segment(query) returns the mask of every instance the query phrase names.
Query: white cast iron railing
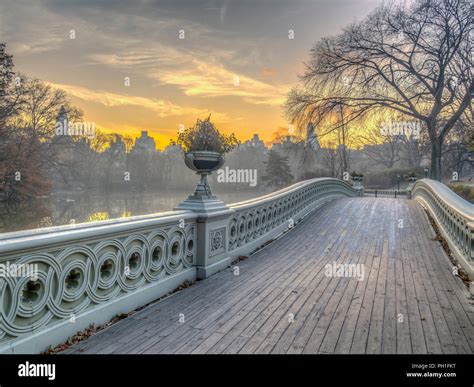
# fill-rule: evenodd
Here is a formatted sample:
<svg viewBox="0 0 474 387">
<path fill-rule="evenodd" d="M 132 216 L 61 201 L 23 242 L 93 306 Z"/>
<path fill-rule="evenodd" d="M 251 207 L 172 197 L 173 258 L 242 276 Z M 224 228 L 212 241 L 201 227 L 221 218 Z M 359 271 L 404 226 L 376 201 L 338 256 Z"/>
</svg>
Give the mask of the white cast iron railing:
<svg viewBox="0 0 474 387">
<path fill-rule="evenodd" d="M 327 178 L 318 178 L 301 182 L 284 189 L 262 197 L 229 205 L 236 212 L 231 217 L 229 223 L 229 250 L 238 255 L 244 255 L 297 224 L 309 213 L 327 202 L 340 197 L 351 197 L 360 196 L 363 191 L 352 188 L 349 184 L 337 179 Z"/>
<path fill-rule="evenodd" d="M 329 178 L 321 178 L 301 182 L 284 189 L 262 197 L 230 205 L 227 210 L 203 215 L 189 210 L 176 211 L 130 218 L 17 232 L 0 235 L 0 270 L 13 266 L 32 269 L 28 275 L 15 276 L 4 272 L 0 277 L 0 353 L 36 353 L 61 342 L 91 324 L 103 324 L 117 314 L 131 311 L 154 300 L 175 289 L 185 281 L 205 277 L 228 266 L 235 257 L 248 254 L 294 226 L 308 214 L 328 201 L 340 197 L 359 196 L 362 191 L 353 188 L 343 181 Z"/>
<path fill-rule="evenodd" d="M 435 220 L 440 230 L 447 241 L 455 257 L 466 272 L 471 282 L 471 293 L 474 289 L 472 283 L 474 280 L 474 205 L 468 202 L 456 194 L 445 185 L 440 182 L 428 179 L 423 179 L 416 182 L 411 192 L 412 198 L 417 200 L 428 210 Z"/>
<path fill-rule="evenodd" d="M 133 310 L 136 306 L 145 304 L 157 298 L 157 293 L 171 291 L 187 279 L 195 279 L 194 262 L 195 258 L 196 218 L 194 213 L 186 211 L 176 211 L 158 215 L 137 217 L 126 219 L 3 234 L 0 238 L 0 264 L 6 274 L 0 280 L 0 352 L 37 352 L 43 350 L 60 338 L 83 329 L 91 323 L 104 323 L 118 313 Z M 19 273 L 27 267 L 33 276 L 11 276 L 13 263 Z M 31 334 L 41 331 L 36 340 L 31 340 Z"/>
</svg>

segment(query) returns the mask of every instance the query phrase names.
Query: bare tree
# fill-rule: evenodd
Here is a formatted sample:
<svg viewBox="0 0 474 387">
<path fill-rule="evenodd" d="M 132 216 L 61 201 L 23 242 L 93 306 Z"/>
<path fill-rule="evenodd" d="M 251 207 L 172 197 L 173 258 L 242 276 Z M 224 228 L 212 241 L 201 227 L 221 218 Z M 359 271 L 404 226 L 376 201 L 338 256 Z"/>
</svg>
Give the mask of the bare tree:
<svg viewBox="0 0 474 387">
<path fill-rule="evenodd" d="M 333 129 L 354 121 L 389 110 L 423 123 L 422 130 L 427 132 L 431 146 L 431 177 L 437 179 L 441 178 L 441 152 L 446 136 L 471 102 L 474 91 L 474 82 L 472 76 L 472 49 L 469 36 L 473 28 L 473 15 L 469 0 L 417 0 L 411 5 L 391 3 L 383 5 L 362 22 L 352 24 L 338 36 L 323 39 L 314 46 L 301 87 L 290 92 L 286 107 L 287 113 L 291 119 L 302 122 L 312 121 L 316 123 L 334 119 L 341 104 L 347 109 L 346 123 L 338 120 L 332 125 Z"/>
<path fill-rule="evenodd" d="M 31 79 L 21 74 L 18 89 L 21 96 L 21 114 L 15 117 L 11 120 L 12 124 L 18 127 L 26 128 L 30 131 L 32 135 L 42 140 L 50 140 L 56 135 L 55 131 L 59 110 L 63 108 L 68 117 L 69 122 L 80 121 L 84 114 L 78 109 L 71 105 L 64 91 L 55 88 L 38 79 Z"/>
<path fill-rule="evenodd" d="M 338 154 L 336 149 L 334 143 L 328 143 L 327 147 L 322 149 L 322 160 L 323 164 L 327 169 L 329 171 L 330 177 L 334 177 L 334 178 L 338 176 L 338 172 L 337 165 Z"/>
<path fill-rule="evenodd" d="M 345 111 L 343 104 L 338 104 L 338 110 L 340 126 L 339 124 L 336 129 L 338 144 L 338 156 L 340 168 L 341 178 L 344 172 L 349 172 L 350 166 L 350 123 L 345 120 Z"/>
<path fill-rule="evenodd" d="M 0 43 L 0 129 L 4 126 L 9 119 L 17 113 L 20 106 L 21 93 L 17 93 L 16 84 L 14 81 L 14 70 L 13 57 L 6 52 L 6 43 Z"/>
<path fill-rule="evenodd" d="M 462 118 L 458 120 L 449 134 L 448 134 L 442 156 L 445 167 L 445 171 L 444 175 L 448 177 L 452 176 L 452 172 L 456 172 L 460 178 L 465 172 L 471 172 L 474 165 L 472 158 L 472 152 L 470 149 L 470 141 L 472 141 L 473 123 L 472 106 L 468 114 L 467 110 Z"/>
<path fill-rule="evenodd" d="M 364 145 L 364 154 L 371 160 L 373 164 L 382 165 L 390 169 L 394 167 L 395 163 L 399 162 L 401 158 L 400 151 L 401 151 L 402 143 L 405 139 L 400 136 L 394 136 L 387 133 L 383 133 L 377 126 L 368 129 L 361 135 L 361 139 Z"/>
<path fill-rule="evenodd" d="M 429 140 L 426 132 L 421 134 L 423 135 L 419 136 L 400 137 L 400 156 L 401 162 L 409 168 L 414 169 L 419 167 L 424 157 L 429 154 Z"/>
<path fill-rule="evenodd" d="M 30 125 L 18 125 L 20 118 L 25 116 L 23 109 L 26 93 L 20 78 L 15 76 L 13 69 L 13 57 L 5 52 L 5 44 L 0 44 L 0 200 L 19 200 L 48 193 L 50 186 L 43 167 L 44 161 L 43 152 L 45 145 L 38 136 L 33 136 Z"/>
<path fill-rule="evenodd" d="M 117 154 L 116 148 L 112 148 L 111 152 L 105 153 L 109 149 L 116 139 L 115 134 L 108 134 L 98 130 L 92 138 L 84 135 L 74 137 L 64 136 L 68 140 L 69 146 L 63 148 L 64 152 L 61 152 L 58 158 L 62 164 L 66 166 L 67 171 L 70 172 L 75 183 L 79 183 L 83 187 L 97 187 L 104 179 L 100 175 L 101 169 L 109 169 L 104 173 L 107 180 L 111 166 Z M 131 141 L 127 139 L 125 146 Z"/>
<path fill-rule="evenodd" d="M 292 167 L 295 178 L 297 180 L 309 170 L 311 165 L 313 167 L 317 160 L 317 152 L 310 142 L 298 132 L 294 132 L 289 136 L 286 128 L 280 128 L 275 134 L 273 139 L 273 143 L 277 143 L 284 144 L 282 156 L 288 157 L 290 167 Z"/>
</svg>

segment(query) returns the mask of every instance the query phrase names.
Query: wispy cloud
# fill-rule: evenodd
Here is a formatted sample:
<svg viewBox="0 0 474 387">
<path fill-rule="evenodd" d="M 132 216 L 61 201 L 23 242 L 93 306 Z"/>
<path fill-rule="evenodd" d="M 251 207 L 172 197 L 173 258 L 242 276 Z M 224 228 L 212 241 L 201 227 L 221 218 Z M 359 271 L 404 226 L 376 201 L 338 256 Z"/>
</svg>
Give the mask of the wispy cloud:
<svg viewBox="0 0 474 387">
<path fill-rule="evenodd" d="M 123 69 L 139 70 L 144 75 L 163 84 L 176 86 L 188 96 L 209 97 L 223 97 L 230 96 L 243 98 L 245 102 L 253 104 L 263 104 L 279 106 L 283 103 L 289 87 L 288 85 L 273 85 L 253 78 L 247 75 L 235 72 L 226 67 L 215 58 L 198 58 L 194 56 L 169 47 L 162 47 L 158 50 L 138 50 L 130 53 L 112 54 L 95 54 L 90 56 L 91 63 Z M 262 71 L 264 78 L 275 74 L 274 69 L 270 74 L 267 68 Z"/>
<path fill-rule="evenodd" d="M 79 2 L 59 0 L 0 0 L 0 33 L 15 61 L 16 71 L 51 82 L 68 93 L 75 104 L 97 119 L 99 125 L 121 128 L 154 128 L 159 132 L 175 131 L 176 122 L 190 122 L 212 111 L 215 121 L 226 122 L 223 126 L 244 134 L 265 129 L 263 134 L 285 124 L 280 107 L 291 84 L 295 82 L 298 66 L 306 59 L 307 51 L 315 40 L 338 29 L 382 0 L 320 0 L 297 2 L 273 2 L 270 7 L 267 1 L 195 0 L 172 1 L 148 0 L 133 2 L 126 0 L 112 0 L 108 1 L 86 0 Z M 126 89 L 119 88 L 125 76 L 131 76 L 133 87 Z M 289 28 L 296 28 L 296 38 L 290 41 L 286 35 Z M 177 33 L 182 28 L 187 38 L 180 40 Z M 73 29 L 77 37 L 71 40 L 68 33 Z"/>
<path fill-rule="evenodd" d="M 119 50 L 119 52 L 101 53 L 95 53 L 88 55 L 88 64 L 97 65 L 97 64 L 120 69 L 140 70 L 147 69 L 155 69 L 161 66 L 177 66 L 185 63 L 188 58 L 188 55 L 184 54 L 173 48 L 163 45 L 158 45 L 160 46 L 152 49 L 149 48 L 135 47 L 123 50 Z"/>
<path fill-rule="evenodd" d="M 187 116 L 189 115 L 199 117 L 210 113 L 208 109 L 203 109 L 178 105 L 166 100 L 121 94 L 98 90 L 93 90 L 79 86 L 64 84 L 50 83 L 51 86 L 62 90 L 70 95 L 88 102 L 97 103 L 107 107 L 135 106 L 151 110 L 161 118 L 172 116 Z M 216 121 L 223 122 L 239 119 L 229 117 L 226 113 L 212 112 L 213 116 Z"/>
<path fill-rule="evenodd" d="M 178 86 L 187 96 L 218 97 L 224 97 L 228 96 L 241 97 L 248 103 L 258 104 L 281 105 L 284 101 L 288 86 L 277 86 L 266 83 L 245 75 L 234 72 L 217 63 L 211 63 L 196 59 L 194 59 L 188 68 L 180 70 L 160 70 L 155 72 L 152 76 L 164 83 Z"/>
<path fill-rule="evenodd" d="M 52 51 L 57 50 L 60 46 L 64 40 L 56 36 L 52 36 L 48 37 L 43 37 L 38 39 L 33 43 L 12 43 L 9 48 L 18 55 L 27 54 L 29 55 L 34 54 L 46 53 Z"/>
</svg>

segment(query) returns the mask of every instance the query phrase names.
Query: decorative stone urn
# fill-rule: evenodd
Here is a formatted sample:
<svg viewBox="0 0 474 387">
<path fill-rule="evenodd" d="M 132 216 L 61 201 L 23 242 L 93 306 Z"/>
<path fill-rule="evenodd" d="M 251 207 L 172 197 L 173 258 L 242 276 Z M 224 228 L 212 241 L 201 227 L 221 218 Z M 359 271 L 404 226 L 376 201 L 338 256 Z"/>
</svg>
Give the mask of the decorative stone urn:
<svg viewBox="0 0 474 387">
<path fill-rule="evenodd" d="M 199 174 L 201 178 L 199 183 L 197 185 L 194 194 L 195 197 L 201 197 L 205 196 L 212 198 L 213 196 L 207 178 L 212 172 L 220 168 L 224 163 L 224 157 L 220 154 L 216 152 L 206 151 L 193 151 L 185 154 L 185 163 L 187 167 Z"/>
<path fill-rule="evenodd" d="M 413 188 L 415 184 L 415 183 L 418 179 L 418 177 L 416 176 L 407 176 L 407 179 L 409 183 L 407 187 L 407 191 L 411 191 Z"/>
<path fill-rule="evenodd" d="M 353 182 L 353 187 L 354 189 L 358 189 L 363 190 L 364 188 L 362 184 L 363 178 L 363 176 L 351 176 L 351 178 Z"/>
<path fill-rule="evenodd" d="M 197 184 L 193 195 L 191 195 L 183 202 L 178 205 L 176 209 L 189 209 L 198 212 L 210 212 L 218 210 L 227 209 L 227 206 L 213 195 L 207 178 L 214 171 L 222 167 L 225 161 L 223 155 L 217 152 L 207 151 L 193 151 L 185 154 L 184 160 L 187 167 L 194 171 L 200 176 L 200 180 Z"/>
</svg>

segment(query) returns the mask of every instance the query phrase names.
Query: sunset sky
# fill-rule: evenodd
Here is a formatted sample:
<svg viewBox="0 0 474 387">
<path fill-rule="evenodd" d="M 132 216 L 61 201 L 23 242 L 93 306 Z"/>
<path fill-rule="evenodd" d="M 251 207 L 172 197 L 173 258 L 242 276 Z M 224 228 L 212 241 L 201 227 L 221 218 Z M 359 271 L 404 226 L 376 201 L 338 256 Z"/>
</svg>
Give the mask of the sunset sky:
<svg viewBox="0 0 474 387">
<path fill-rule="evenodd" d="M 192 0 L 182 1 L 80 0 L 2 0 L 0 4 L 0 41 L 7 42 L 7 49 L 14 57 L 16 71 L 38 78 L 66 91 L 73 103 L 84 111 L 84 121 L 95 122 L 98 128 L 136 137 L 145 129 L 157 140 L 159 148 L 164 148 L 182 125 L 190 126 L 210 113 L 218 128 L 227 133 L 235 132 L 242 141 L 257 133 L 268 143 L 279 127 L 288 127 L 281 106 L 290 87 L 296 84 L 298 74 L 302 74 L 311 46 L 321 37 L 338 33 L 344 26 L 367 15 L 382 0 L 302 0 L 206 1 Z M 289 39 L 289 30 L 294 30 L 294 39 Z M 125 77 L 130 77 L 130 86 L 125 86 Z M 180 30 L 184 30 L 184 39 L 180 39 Z M 76 39 L 70 39 L 72 29 Z"/>
</svg>

